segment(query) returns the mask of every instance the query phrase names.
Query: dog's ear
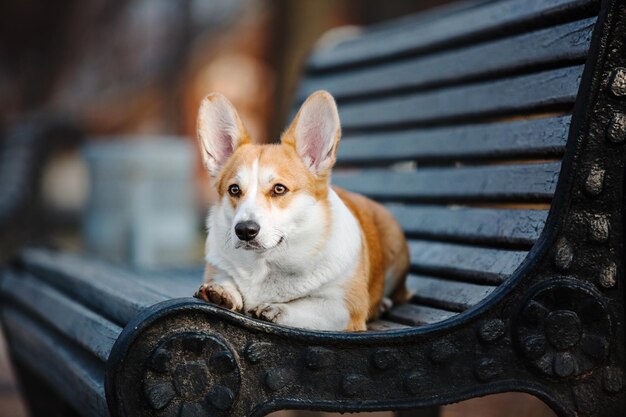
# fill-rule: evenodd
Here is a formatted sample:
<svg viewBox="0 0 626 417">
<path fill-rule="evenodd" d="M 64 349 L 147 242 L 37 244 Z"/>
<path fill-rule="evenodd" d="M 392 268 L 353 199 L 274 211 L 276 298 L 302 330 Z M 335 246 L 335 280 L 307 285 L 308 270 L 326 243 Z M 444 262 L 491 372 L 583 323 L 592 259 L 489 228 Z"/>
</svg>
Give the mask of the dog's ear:
<svg viewBox="0 0 626 417">
<path fill-rule="evenodd" d="M 239 146 L 250 141 L 248 132 L 243 125 L 233 105 L 222 95 L 218 93 L 212 93 L 205 97 L 200 105 L 197 121 L 197 136 L 204 164 L 211 176 L 217 176 L 224 164 Z"/>
<path fill-rule="evenodd" d="M 340 121 L 336 105 L 332 96 L 327 91 L 317 91 L 309 96 L 302 106 L 282 138 L 282 142 L 295 147 L 297 152 L 312 173 L 319 176 L 327 176 L 335 162 L 337 150 L 341 134 Z"/>
</svg>

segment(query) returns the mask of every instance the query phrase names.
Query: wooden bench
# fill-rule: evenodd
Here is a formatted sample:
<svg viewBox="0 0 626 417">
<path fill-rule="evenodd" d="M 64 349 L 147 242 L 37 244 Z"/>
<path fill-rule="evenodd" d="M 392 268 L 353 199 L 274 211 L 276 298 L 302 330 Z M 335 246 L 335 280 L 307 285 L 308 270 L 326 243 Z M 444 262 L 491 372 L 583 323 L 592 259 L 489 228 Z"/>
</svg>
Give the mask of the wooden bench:
<svg viewBox="0 0 626 417">
<path fill-rule="evenodd" d="M 510 0 L 453 6 L 373 28 L 358 36 L 313 52 L 294 105 L 312 91 L 324 87 L 337 97 L 344 131 L 334 183 L 384 201 L 398 217 L 410 241 L 412 299 L 361 333 L 312 332 L 268 324 L 189 298 L 201 279 L 199 271 L 139 274 L 84 256 L 46 249 L 25 249 L 2 273 L 2 319 L 12 354 L 36 416 L 70 408 L 85 416 L 259 416 L 280 408 L 346 411 L 404 409 L 443 404 L 493 393 L 521 390 L 541 398 L 561 416 L 623 416 L 626 403 L 624 388 L 624 190 L 626 123 L 626 9 L 624 0 Z"/>
</svg>

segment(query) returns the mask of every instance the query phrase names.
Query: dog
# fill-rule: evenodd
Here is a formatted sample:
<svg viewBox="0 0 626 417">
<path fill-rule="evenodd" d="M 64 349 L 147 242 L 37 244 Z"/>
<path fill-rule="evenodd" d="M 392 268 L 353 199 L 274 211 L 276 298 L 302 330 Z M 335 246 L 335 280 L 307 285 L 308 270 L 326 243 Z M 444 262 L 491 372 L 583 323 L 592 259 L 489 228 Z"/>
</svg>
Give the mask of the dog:
<svg viewBox="0 0 626 417">
<path fill-rule="evenodd" d="M 214 182 L 218 197 L 207 218 L 206 263 L 204 282 L 195 294 L 196 298 L 276 324 L 318 330 L 347 331 L 364 331 L 368 321 L 376 318 L 393 303 L 404 303 L 408 296 L 405 284 L 409 263 L 409 252 L 401 227 L 383 206 L 365 197 L 330 185 L 331 170 L 335 162 L 341 134 L 339 115 L 333 98 L 328 92 L 318 91 L 308 97 L 278 144 L 254 144 L 232 104 L 221 94 L 209 94 L 200 104 L 197 126 L 198 141 L 204 165 Z"/>
</svg>

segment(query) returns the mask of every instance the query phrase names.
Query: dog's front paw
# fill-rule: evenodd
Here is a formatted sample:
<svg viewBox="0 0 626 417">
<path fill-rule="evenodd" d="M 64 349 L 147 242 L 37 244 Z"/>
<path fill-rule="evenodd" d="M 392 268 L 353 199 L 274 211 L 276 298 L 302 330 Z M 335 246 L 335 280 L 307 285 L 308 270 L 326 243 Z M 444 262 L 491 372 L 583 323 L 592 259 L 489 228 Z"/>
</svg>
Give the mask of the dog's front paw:
<svg viewBox="0 0 626 417">
<path fill-rule="evenodd" d="M 273 323 L 278 323 L 280 317 L 284 314 L 285 310 L 283 306 L 276 304 L 262 304 L 257 307 L 248 311 L 250 315 L 261 320 Z"/>
<path fill-rule="evenodd" d="M 229 291 L 217 283 L 203 283 L 194 295 L 194 297 L 217 305 L 239 313 L 243 307 Z"/>
</svg>

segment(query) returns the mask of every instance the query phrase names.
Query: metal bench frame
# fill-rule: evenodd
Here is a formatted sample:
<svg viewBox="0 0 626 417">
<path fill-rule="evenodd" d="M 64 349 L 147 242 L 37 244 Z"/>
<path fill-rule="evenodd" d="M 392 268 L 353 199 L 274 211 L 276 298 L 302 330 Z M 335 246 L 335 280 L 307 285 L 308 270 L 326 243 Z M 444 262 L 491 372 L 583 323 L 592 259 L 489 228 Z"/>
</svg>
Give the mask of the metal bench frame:
<svg viewBox="0 0 626 417">
<path fill-rule="evenodd" d="M 313 409 L 335 411 L 397 410 L 444 404 L 484 395 L 510 391 L 528 392 L 543 400 L 560 416 L 622 416 L 626 407 L 624 384 L 625 349 L 624 236 L 626 109 L 626 6 L 623 0 L 604 1 L 578 94 L 556 193 L 544 231 L 521 266 L 482 303 L 461 315 L 427 326 L 366 333 L 333 333 L 313 332 L 262 323 L 192 299 L 169 299 L 140 312 L 125 326 L 109 353 L 104 346 L 106 399 L 110 416 L 196 416 L 206 412 L 202 404 L 208 403 L 215 416 L 260 416 L 277 409 Z M 21 331 L 2 313 L 10 338 Z M 97 397 L 93 397 L 88 414 L 101 415 Z M 76 384 L 89 383 L 77 377 Z M 581 331 L 590 337 L 580 339 Z"/>
<path fill-rule="evenodd" d="M 340 411 L 399 409 L 447 403 L 498 392 L 523 391 L 541 398 L 560 415 L 620 415 L 624 409 L 624 287 L 618 278 L 623 270 L 624 156 L 626 96 L 626 19 L 624 6 L 615 1 L 606 4 L 600 18 L 605 28 L 592 40 L 591 60 L 585 69 L 555 198 L 542 236 L 518 271 L 484 303 L 467 314 L 425 327 L 374 334 L 323 334 L 256 323 L 209 305 L 177 300 L 165 302 L 140 315 L 128 325 L 116 343 L 109 360 L 107 386 L 109 406 L 115 415 L 132 415 L 146 404 L 137 386 L 155 384 L 168 377 L 151 368 L 151 362 L 170 355 L 172 360 L 184 360 L 173 346 L 188 344 L 201 359 L 210 350 L 219 350 L 225 373 L 215 372 L 214 377 L 220 384 L 205 388 L 217 408 L 230 406 L 229 415 L 261 415 L 280 408 L 310 408 Z M 593 326 L 596 344 L 583 347 L 567 333 L 575 326 Z M 552 351 L 545 338 L 563 338 L 563 351 Z M 176 329 L 166 341 L 162 342 L 167 329 Z M 244 351 L 234 351 L 227 346 L 245 346 Z M 307 380 L 306 386 L 293 382 Z M 153 351 L 158 342 L 163 347 Z"/>
</svg>

